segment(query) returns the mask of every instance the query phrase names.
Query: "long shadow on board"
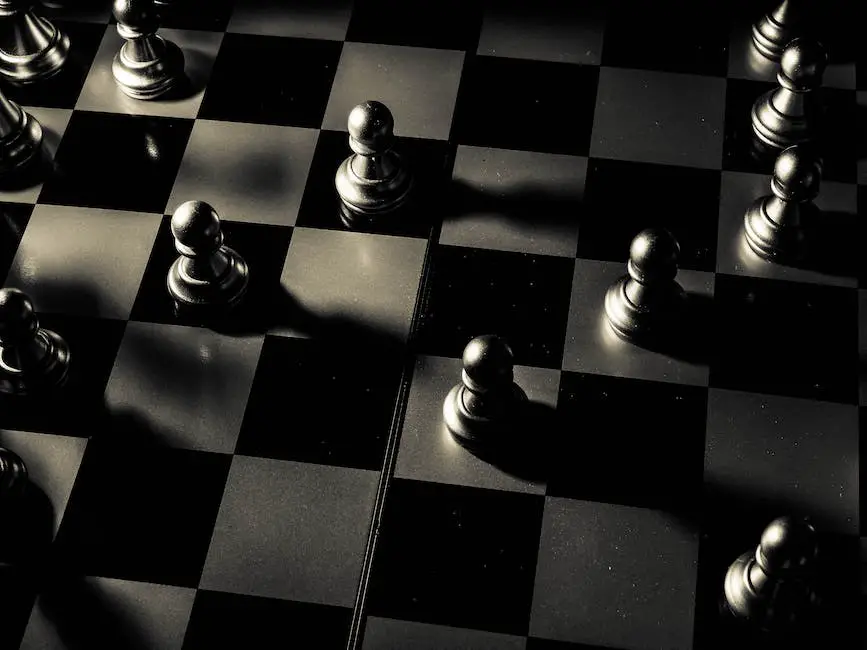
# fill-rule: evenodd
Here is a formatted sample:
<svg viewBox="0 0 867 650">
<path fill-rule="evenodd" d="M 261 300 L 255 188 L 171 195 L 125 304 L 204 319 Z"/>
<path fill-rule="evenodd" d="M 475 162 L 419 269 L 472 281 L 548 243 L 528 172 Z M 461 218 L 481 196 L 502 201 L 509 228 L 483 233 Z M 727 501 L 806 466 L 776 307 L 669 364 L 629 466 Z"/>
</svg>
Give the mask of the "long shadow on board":
<svg viewBox="0 0 867 650">
<path fill-rule="evenodd" d="M 557 193 L 528 184 L 514 186 L 503 192 L 494 192 L 490 190 L 481 190 L 461 180 L 453 180 L 449 187 L 449 206 L 446 218 L 459 219 L 464 216 L 478 213 L 495 214 L 503 221 L 515 226 L 536 227 L 544 226 L 566 228 L 576 227 L 580 218 L 582 207 L 580 198 L 576 194 Z"/>
<path fill-rule="evenodd" d="M 564 428 L 555 408 L 539 402 L 528 401 L 523 407 L 513 426 L 490 444 L 471 446 L 459 441 L 473 455 L 515 478 L 532 482 L 545 482 L 550 474 L 550 464 L 553 442 L 558 439 Z"/>
<path fill-rule="evenodd" d="M 204 90 L 207 80 L 207 71 L 212 67 L 213 63 L 208 55 L 198 50 L 186 48 L 182 51 L 184 55 L 184 77 L 171 91 L 160 97 L 160 101 L 167 102 L 183 101 Z"/>
<path fill-rule="evenodd" d="M 683 313 L 678 321 L 672 324 L 671 328 L 657 337 L 636 343 L 641 347 L 677 360 L 698 365 L 707 365 L 710 361 L 710 353 L 709 342 L 712 338 L 713 308 L 714 304 L 713 299 L 705 294 L 688 293 Z"/>
<path fill-rule="evenodd" d="M 823 211 L 818 214 L 815 223 L 805 224 L 804 241 L 807 246 L 801 259 L 789 262 L 783 261 L 779 264 L 803 270 L 807 270 L 837 277 L 857 277 L 857 267 L 859 256 L 857 248 L 860 244 L 855 215 L 837 211 Z"/>
</svg>

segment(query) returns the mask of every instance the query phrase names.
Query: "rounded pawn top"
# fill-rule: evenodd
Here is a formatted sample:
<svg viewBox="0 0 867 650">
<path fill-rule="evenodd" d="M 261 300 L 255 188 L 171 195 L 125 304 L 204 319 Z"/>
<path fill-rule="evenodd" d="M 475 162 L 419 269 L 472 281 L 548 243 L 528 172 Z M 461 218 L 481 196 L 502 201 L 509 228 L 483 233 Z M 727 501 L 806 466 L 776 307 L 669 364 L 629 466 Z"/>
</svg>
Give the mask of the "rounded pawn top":
<svg viewBox="0 0 867 650">
<path fill-rule="evenodd" d="M 781 74 L 787 78 L 798 87 L 812 88 L 821 84 L 821 79 L 828 62 L 827 52 L 822 44 L 814 40 L 799 38 L 791 41 L 786 47 L 782 55 L 780 63 L 781 69 Z"/>
<path fill-rule="evenodd" d="M 817 554 L 817 538 L 815 529 L 807 520 L 790 517 L 780 517 L 769 524 L 763 532 L 757 552 L 757 560 L 764 571 L 771 575 L 807 567 Z"/>
<path fill-rule="evenodd" d="M 774 186 L 784 194 L 783 198 L 807 200 L 813 198 L 818 194 L 822 171 L 822 161 L 809 146 L 801 145 L 795 145 L 782 151 L 775 161 L 773 176 Z"/>
<path fill-rule="evenodd" d="M 219 217 L 215 209 L 207 202 L 193 200 L 180 204 L 171 217 L 171 230 L 177 244 L 192 251 L 209 250 L 220 245 L 222 241 L 221 227 Z"/>
<path fill-rule="evenodd" d="M 463 372 L 466 378 L 481 388 L 498 387 L 506 383 L 511 383 L 513 376 L 513 354 L 511 349 L 504 339 L 494 335 L 483 335 L 472 339 L 465 348 L 462 356 Z"/>
<path fill-rule="evenodd" d="M 34 335 L 38 328 L 38 323 L 33 304 L 29 297 L 20 290 L 15 288 L 2 288 L 0 292 L 0 343 L 10 345 L 26 340 Z"/>
<path fill-rule="evenodd" d="M 680 250 L 680 246 L 674 237 L 668 230 L 660 228 L 650 228 L 642 231 L 633 239 L 630 246 L 628 270 L 631 277 L 640 283 L 673 280 L 677 273 L 677 266 Z"/>
<path fill-rule="evenodd" d="M 348 130 L 350 137 L 350 143 L 356 153 L 372 153 L 381 152 L 389 148 L 393 139 L 394 119 L 390 110 L 381 102 L 370 100 L 355 106 L 349 114 L 348 123 Z M 360 145 L 360 150 L 356 149 L 354 145 Z"/>
<path fill-rule="evenodd" d="M 114 0 L 113 5 L 113 14 L 117 22 L 122 25 L 138 31 L 147 31 L 151 29 L 156 29 L 158 19 L 153 0 Z"/>
</svg>

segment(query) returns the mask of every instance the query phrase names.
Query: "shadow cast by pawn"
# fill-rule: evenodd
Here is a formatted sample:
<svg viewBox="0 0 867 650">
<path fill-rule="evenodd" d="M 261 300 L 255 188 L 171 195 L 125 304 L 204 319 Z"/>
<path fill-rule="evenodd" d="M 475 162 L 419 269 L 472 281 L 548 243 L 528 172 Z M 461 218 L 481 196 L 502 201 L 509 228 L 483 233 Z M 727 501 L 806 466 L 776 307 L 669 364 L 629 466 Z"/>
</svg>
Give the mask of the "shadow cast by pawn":
<svg viewBox="0 0 867 650">
<path fill-rule="evenodd" d="M 680 316 L 667 327 L 653 336 L 635 342 L 639 347 L 688 363 L 704 366 L 710 362 L 710 350 L 709 343 L 712 335 L 711 328 L 714 304 L 712 297 L 702 293 L 688 292 Z"/>
</svg>

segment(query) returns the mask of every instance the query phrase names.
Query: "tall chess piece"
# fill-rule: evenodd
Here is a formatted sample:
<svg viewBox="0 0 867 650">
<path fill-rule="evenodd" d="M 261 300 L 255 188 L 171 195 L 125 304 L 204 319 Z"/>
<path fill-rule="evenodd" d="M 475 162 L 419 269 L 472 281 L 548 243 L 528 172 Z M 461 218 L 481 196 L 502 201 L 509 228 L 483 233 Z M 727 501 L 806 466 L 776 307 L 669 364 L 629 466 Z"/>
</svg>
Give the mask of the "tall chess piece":
<svg viewBox="0 0 867 650">
<path fill-rule="evenodd" d="M 803 16 L 803 10 L 798 0 L 783 0 L 776 8 L 753 25 L 752 30 L 752 42 L 757 51 L 771 61 L 779 62 L 788 43 L 795 39 L 799 32 Z"/>
<path fill-rule="evenodd" d="M 753 105 L 751 116 L 753 130 L 756 136 L 763 144 L 774 149 L 782 149 L 814 139 L 818 115 L 818 101 L 816 93 L 822 83 L 822 77 L 828 62 L 827 53 L 820 43 L 803 39 L 796 39 L 787 45 L 783 53 L 777 78 L 779 87 L 762 94 Z"/>
<path fill-rule="evenodd" d="M 622 337 L 639 343 L 670 334 L 672 327 L 682 314 L 685 292 L 675 279 L 678 271 L 679 244 L 670 232 L 664 229 L 645 229 L 633 239 L 630 247 L 627 274 L 610 287 L 605 296 L 604 308 L 608 321 L 614 330 Z"/>
<path fill-rule="evenodd" d="M 29 166 L 41 153 L 41 148 L 43 137 L 43 131 L 39 122 L 16 103 L 6 98 L 4 94 L 0 91 L 0 176 L 6 176 L 22 170 Z"/>
<path fill-rule="evenodd" d="M 769 261 L 790 262 L 802 259 L 806 254 L 805 230 L 816 223 L 819 211 L 812 201 L 818 196 L 822 171 L 821 162 L 809 146 L 797 145 L 786 149 L 777 157 L 771 183 L 771 193 L 755 200 L 744 214 L 744 232 L 747 243 L 756 254 Z"/>
<path fill-rule="evenodd" d="M 69 348 L 61 336 L 50 330 L 40 327 L 32 302 L 22 291 L 12 288 L 0 289 L 0 392 L 19 395 L 37 392 L 57 387 L 63 384 L 67 377 L 70 359 Z"/>
<path fill-rule="evenodd" d="M 527 400 L 526 394 L 513 380 L 513 352 L 502 338 L 490 334 L 472 339 L 463 350 L 461 383 L 453 387 L 444 401 L 443 412 L 445 424 L 454 437 L 460 442 L 471 447 L 503 441 L 514 432 L 514 428 L 520 420 L 520 409 Z"/>
<path fill-rule="evenodd" d="M 177 88 L 186 78 L 184 72 L 185 59 L 180 47 L 156 34 L 159 27 L 157 11 L 152 0 L 115 0 L 113 10 L 119 35 L 126 41 L 114 57 L 112 71 L 119 88 L 130 97 L 142 100 L 155 99 Z"/>
<path fill-rule="evenodd" d="M 349 146 L 353 152 L 338 168 L 335 178 L 336 189 L 340 199 L 344 223 L 350 227 L 360 218 L 368 218 L 393 212 L 404 203 L 412 187 L 412 177 L 400 156 L 392 150 L 394 139 L 394 120 L 389 108 L 377 101 L 367 101 L 353 108 L 348 118 Z"/>
<path fill-rule="evenodd" d="M 221 311 L 230 309 L 238 304 L 246 293 L 249 277 L 247 264 L 238 253 L 223 244 L 223 236 L 219 216 L 212 206 L 202 201 L 187 201 L 176 209 L 171 220 L 171 228 L 177 251 L 180 255 L 169 269 L 166 287 L 180 309 L 202 309 Z"/>
<path fill-rule="evenodd" d="M 730 566 L 725 577 L 723 589 L 723 611 L 757 631 L 783 634 L 804 622 L 818 602 L 818 597 L 812 584 L 812 572 L 818 550 L 817 535 L 812 525 L 805 520 L 788 517 L 773 520 L 765 529 L 758 547 L 739 556 Z"/>
<path fill-rule="evenodd" d="M 0 0 L 0 74 L 12 83 L 25 84 L 45 79 L 57 73 L 67 60 L 70 45 L 68 36 L 50 21 L 34 13 L 32 0 Z"/>
</svg>

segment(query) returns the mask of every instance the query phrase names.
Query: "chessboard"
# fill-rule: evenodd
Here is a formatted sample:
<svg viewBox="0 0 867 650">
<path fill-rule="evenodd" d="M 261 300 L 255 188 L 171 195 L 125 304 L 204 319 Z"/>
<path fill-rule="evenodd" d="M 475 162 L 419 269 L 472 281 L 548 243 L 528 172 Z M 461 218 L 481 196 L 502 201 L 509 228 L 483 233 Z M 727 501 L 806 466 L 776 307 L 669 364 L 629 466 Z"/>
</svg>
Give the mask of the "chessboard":
<svg viewBox="0 0 867 650">
<path fill-rule="evenodd" d="M 757 544 L 764 525 L 781 514 L 809 515 L 820 536 L 819 577 L 831 606 L 824 647 L 859 647 L 867 601 L 858 570 L 863 542 L 859 444 L 867 401 L 867 260 L 862 251 L 867 180 L 865 48 L 853 1 L 822 2 L 827 14 L 815 22 L 830 56 L 821 90 L 823 175 L 818 199 L 832 249 L 822 265 L 788 266 L 761 261 L 742 242 L 743 211 L 768 190 L 773 163 L 752 148 L 750 106 L 776 83 L 776 68 L 750 50 L 750 28 L 771 6 L 752 2 L 519 2 L 356 0 L 174 0 L 163 5 L 160 34 L 182 48 L 190 84 L 184 96 L 140 102 L 119 92 L 110 69 L 121 42 L 108 2 L 51 2 L 37 9 L 70 36 L 70 58 L 57 76 L 29 86 L 3 85 L 3 91 L 43 125 L 46 163 L 32 182 L 0 187 L 0 277 L 32 298 L 41 324 L 64 337 L 72 353 L 68 382 L 56 396 L 0 397 L 0 445 L 21 456 L 31 477 L 27 511 L 3 520 L 0 562 L 0 647 L 47 650 L 78 648 L 193 650 L 216 647 L 350 649 L 676 650 L 745 647 L 720 621 L 718 606 L 727 565 Z M 514 378 L 541 412 L 520 434 L 533 467 L 500 466 L 458 446 L 442 422 L 443 399 L 461 377 L 461 353 L 471 337 L 503 336 L 515 354 Z M 625 273 L 630 240 L 647 226 L 668 228 L 681 245 L 677 280 L 702 309 L 688 351 L 634 346 L 606 330 L 602 306 L 606 289 Z M 249 263 L 251 288 L 229 328 L 174 313 L 165 277 L 177 254 L 169 225 L 173 211 L 189 199 L 209 202 L 221 216 L 225 241 Z M 348 155 L 347 115 L 363 100 L 380 100 L 394 113 L 396 146 L 417 179 L 411 210 L 349 229 L 339 219 L 334 181 L 337 167 Z"/>
</svg>

